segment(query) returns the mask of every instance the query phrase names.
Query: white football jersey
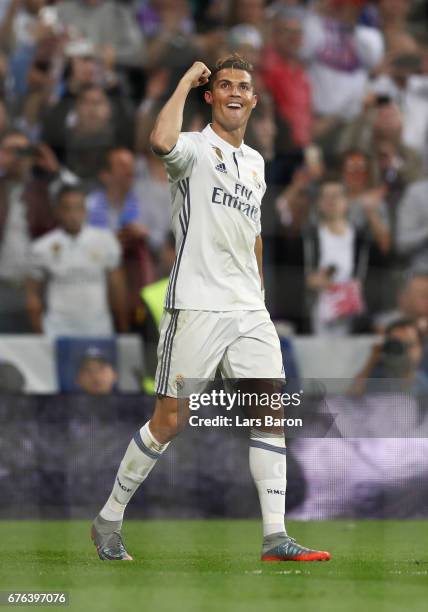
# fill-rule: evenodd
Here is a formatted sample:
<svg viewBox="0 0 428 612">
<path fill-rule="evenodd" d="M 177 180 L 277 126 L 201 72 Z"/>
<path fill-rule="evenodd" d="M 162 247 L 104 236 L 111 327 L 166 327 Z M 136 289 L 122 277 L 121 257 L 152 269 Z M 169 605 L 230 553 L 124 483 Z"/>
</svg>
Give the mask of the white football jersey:
<svg viewBox="0 0 428 612">
<path fill-rule="evenodd" d="M 165 308 L 219 311 L 265 309 L 260 278 L 254 249 L 256 236 L 261 232 L 260 218 L 262 198 L 266 189 L 264 177 L 264 160 L 258 152 L 243 143 L 238 149 L 221 139 L 209 125 L 201 132 L 181 133 L 176 145 L 171 152 L 161 157 L 165 164 L 169 178 L 172 201 L 172 226 L 176 240 L 177 255 L 171 274 L 165 302 Z"/>
<path fill-rule="evenodd" d="M 72 236 L 59 228 L 47 233 L 32 244 L 29 275 L 33 278 L 47 281 L 47 293 L 46 297 L 47 307 L 43 324 L 43 332 L 51 337 L 62 335 L 112 335 L 114 331 L 108 298 L 107 272 L 119 267 L 121 259 L 121 247 L 113 233 L 104 229 L 85 226 L 77 236 Z"/>
</svg>

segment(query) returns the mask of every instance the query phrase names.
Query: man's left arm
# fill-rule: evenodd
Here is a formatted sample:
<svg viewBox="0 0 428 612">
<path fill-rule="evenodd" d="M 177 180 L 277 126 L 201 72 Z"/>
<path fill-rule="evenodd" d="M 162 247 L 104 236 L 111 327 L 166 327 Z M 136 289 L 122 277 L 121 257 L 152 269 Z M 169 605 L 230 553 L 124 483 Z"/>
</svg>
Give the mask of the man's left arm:
<svg viewBox="0 0 428 612">
<path fill-rule="evenodd" d="M 264 291 L 263 268 L 263 245 L 262 241 L 261 234 L 256 236 L 255 244 L 254 248 L 261 282 L 261 287 L 262 291 Z"/>
<path fill-rule="evenodd" d="M 118 331 L 122 333 L 128 332 L 128 321 L 126 303 L 126 284 L 124 272 L 120 266 L 111 270 L 107 270 L 108 291 L 110 306 L 115 318 Z"/>
</svg>

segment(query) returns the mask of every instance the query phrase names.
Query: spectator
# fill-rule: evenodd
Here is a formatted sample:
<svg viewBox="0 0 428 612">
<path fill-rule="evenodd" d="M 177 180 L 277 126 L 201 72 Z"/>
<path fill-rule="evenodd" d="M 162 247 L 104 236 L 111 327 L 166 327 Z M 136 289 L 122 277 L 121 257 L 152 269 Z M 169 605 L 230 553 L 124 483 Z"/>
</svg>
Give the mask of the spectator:
<svg viewBox="0 0 428 612">
<path fill-rule="evenodd" d="M 2 42 L 2 47 L 9 50 L 22 47 L 34 45 L 38 34 L 37 29 L 39 25 L 38 17 L 40 11 L 46 4 L 46 0 L 11 0 L 3 18 L 0 24 L 0 38 Z"/>
<path fill-rule="evenodd" d="M 112 63 L 125 67 L 132 66 L 140 66 L 143 62 L 145 54 L 143 38 L 134 20 L 129 7 L 125 7 L 109 0 L 61 0 L 57 6 L 59 18 L 64 27 L 71 28 L 77 35 L 93 42 L 97 49 L 97 53 L 114 57 Z"/>
<path fill-rule="evenodd" d="M 398 208 L 397 227 L 397 248 L 400 253 L 407 258 L 409 265 L 412 270 L 428 269 L 428 209 L 427 205 L 428 193 L 428 180 L 422 180 L 409 185 Z"/>
<path fill-rule="evenodd" d="M 65 47 L 65 58 L 66 62 L 60 98 L 52 107 L 44 119 L 42 137 L 55 151 L 59 159 L 63 162 L 65 158 L 64 147 L 65 131 L 69 114 L 75 110 L 77 96 L 84 87 L 97 84 L 100 77 L 94 46 L 89 41 L 79 40 L 71 43 Z"/>
<path fill-rule="evenodd" d="M 40 139 L 44 117 L 50 112 L 50 107 L 55 83 L 53 75 L 53 64 L 50 60 L 44 59 L 43 55 L 38 56 L 36 54 L 29 68 L 27 75 L 27 86 L 26 91 L 15 113 L 15 123 L 22 131 L 26 133 L 32 142 L 38 142 Z"/>
<path fill-rule="evenodd" d="M 77 99 L 75 112 L 71 112 L 67 117 L 65 131 L 57 134 L 52 144 L 57 150 L 68 169 L 79 177 L 88 190 L 95 185 L 97 176 L 102 166 L 107 151 L 113 147 L 118 146 L 130 147 L 132 135 L 126 121 L 121 122 L 120 118 L 114 113 L 114 109 L 109 99 L 102 88 L 95 85 L 87 85 L 80 90 Z"/>
<path fill-rule="evenodd" d="M 91 193 L 88 198 L 88 223 L 94 226 L 107 228 L 114 232 L 122 232 L 127 233 L 127 238 L 146 239 L 149 231 L 139 221 L 139 203 L 133 187 L 135 176 L 135 160 L 132 152 L 124 148 L 110 149 L 106 155 L 99 176 L 102 186 Z"/>
<path fill-rule="evenodd" d="M 112 232 L 85 225 L 86 210 L 84 193 L 76 187 L 63 187 L 57 197 L 57 214 L 59 227 L 33 243 L 30 262 L 30 269 L 27 287 L 27 305 L 34 332 L 47 334 L 52 337 L 63 335 L 88 336 L 111 335 L 114 331 L 110 308 L 116 316 L 117 327 L 120 332 L 126 331 L 127 325 L 125 302 L 125 285 L 122 271 L 120 267 L 120 247 Z M 46 308 L 44 312 L 43 293 L 46 289 Z"/>
<path fill-rule="evenodd" d="M 381 253 L 386 254 L 391 250 L 391 237 L 389 226 L 388 212 L 383 198 L 385 194 L 385 188 L 382 186 L 370 189 L 369 176 L 369 158 L 359 151 L 350 151 L 343 157 L 342 177 L 349 203 L 349 219 L 353 226 L 360 231 L 367 231 L 374 244 Z"/>
<path fill-rule="evenodd" d="M 367 271 L 368 247 L 366 239 L 351 226 L 347 219 L 348 202 L 344 188 L 340 182 L 326 180 L 321 187 L 318 204 L 320 219 L 319 225 L 309 227 L 304 238 L 305 270 L 307 288 L 312 293 L 310 306 L 313 332 L 340 335 L 351 332 L 357 317 L 363 312 L 362 282 Z"/>
<path fill-rule="evenodd" d="M 383 186 L 383 198 L 386 206 L 393 244 L 392 244 L 394 256 L 396 253 L 395 247 L 396 243 L 397 219 L 398 206 L 402 197 L 407 184 L 412 182 L 412 177 L 414 174 L 416 180 L 418 171 L 420 167 L 419 160 L 410 149 L 406 149 L 400 145 L 387 140 L 377 140 L 374 155 L 374 159 L 371 165 L 371 171 L 375 181 Z M 415 159 L 415 165 L 411 165 L 411 159 Z"/>
<path fill-rule="evenodd" d="M 389 99 L 400 107 L 402 114 L 402 143 L 408 147 L 418 152 L 426 164 L 428 160 L 428 75 L 421 74 L 422 60 L 420 53 L 395 55 L 392 59 L 386 74 L 382 74 L 370 84 L 369 90 L 373 95 Z"/>
<path fill-rule="evenodd" d="M 421 367 L 423 354 L 423 346 L 422 339 L 415 321 L 403 318 L 389 325 L 386 329 L 382 343 L 374 346 L 371 354 L 362 371 L 358 374 L 353 383 L 352 391 L 358 394 L 366 392 L 387 391 L 393 386 L 395 391 L 410 392 L 419 395 L 426 395 L 428 391 L 428 377 Z M 388 379 L 388 388 L 378 382 L 378 379 Z"/>
<path fill-rule="evenodd" d="M 400 288 L 396 300 L 396 306 L 392 311 L 380 313 L 375 319 L 374 324 L 375 331 L 382 334 L 388 326 L 400 319 L 411 319 L 416 323 L 420 332 L 423 336 L 428 336 L 428 274 L 423 271 L 408 275 L 404 282 Z"/>
<path fill-rule="evenodd" d="M 303 39 L 302 16 L 297 12 L 282 12 L 277 15 L 273 27 L 272 44 L 265 49 L 262 73 L 265 86 L 272 96 L 280 120 L 285 124 L 289 139 L 289 148 L 303 148 L 311 142 L 312 134 L 312 112 L 311 89 L 309 79 L 299 57 L 301 51 Z M 283 142 L 285 134 L 283 130 L 279 135 Z"/>
<path fill-rule="evenodd" d="M 120 142 L 132 148 L 133 144 L 133 110 L 123 95 L 116 76 L 99 58 L 91 41 L 81 39 L 70 42 L 65 48 L 66 60 L 62 95 L 58 101 L 48 112 L 43 122 L 42 139 L 51 145 L 61 163 L 66 163 L 66 142 L 69 128 L 76 122 L 77 102 L 80 95 L 93 87 L 98 88 L 102 87 L 103 91 L 108 98 L 115 133 L 117 133 Z"/>
<path fill-rule="evenodd" d="M 337 152 L 342 153 L 349 149 L 358 149 L 371 156 L 370 175 L 375 183 L 382 181 L 388 185 L 394 190 L 402 188 L 413 181 L 418 180 L 422 174 L 422 166 L 420 157 L 417 152 L 403 144 L 402 139 L 403 120 L 400 108 L 387 97 L 379 96 L 374 101 L 374 105 L 349 125 L 343 132 L 338 141 Z"/>
<path fill-rule="evenodd" d="M 115 387 L 118 379 L 118 375 L 113 365 L 107 357 L 102 352 L 97 349 L 92 348 L 87 351 L 80 363 L 76 382 L 80 390 L 90 395 L 109 395 L 115 391 Z"/>
<path fill-rule="evenodd" d="M 415 40 L 408 31 L 407 19 L 411 5 L 411 0 L 379 0 L 380 25 L 385 38 L 386 49 L 388 56 L 392 56 L 399 52 L 403 53 L 414 52 L 417 47 Z"/>
<path fill-rule="evenodd" d="M 154 273 L 152 256 L 148 247 L 150 239 L 150 232 L 146 225 L 142 222 L 141 205 L 134 186 L 135 174 L 135 160 L 131 151 L 119 148 L 111 150 L 105 157 L 105 161 L 99 176 L 101 181 L 101 187 L 93 192 L 88 198 L 89 224 L 109 229 L 115 232 L 122 246 L 124 257 L 124 265 L 127 278 L 128 292 L 128 304 L 133 314 L 139 300 L 138 295 L 141 286 L 153 281 Z"/>
<path fill-rule="evenodd" d="M 48 0 L 12 0 L 0 27 L 0 38 L 3 48 L 9 52 L 10 89 L 14 96 L 20 98 L 27 92 L 27 80 L 28 72 L 38 48 L 45 46 L 51 47 L 55 46 L 59 34 L 57 20 L 49 18 L 46 12 L 52 9 L 45 8 Z"/>
<path fill-rule="evenodd" d="M 41 145 L 37 148 L 31 147 L 28 138 L 21 132 L 14 130 L 5 133 L 0 141 L 0 333 L 24 333 L 30 330 L 29 323 L 26 315 L 24 281 L 27 269 L 27 258 L 31 240 L 36 238 L 52 228 L 55 223 L 50 208 L 49 179 L 57 175 L 58 166 L 55 158 L 47 146 Z M 33 172 L 37 163 L 38 177 Z"/>
<path fill-rule="evenodd" d="M 312 203 L 316 197 L 319 184 L 324 175 L 325 167 L 321 149 L 315 145 L 305 148 L 304 162 L 298 169 L 294 171 L 291 181 L 282 191 L 278 196 L 275 203 L 276 209 L 281 223 L 286 230 L 287 235 L 300 236 L 302 229 L 307 222 L 310 216 Z"/>
<path fill-rule="evenodd" d="M 375 29 L 357 24 L 364 0 L 327 0 L 323 5 L 323 12 L 309 12 L 305 21 L 305 29 L 303 55 L 309 62 L 309 72 L 312 84 L 314 111 L 318 117 L 316 127 L 317 134 L 321 136 L 340 124 L 356 117 L 362 109 L 369 72 L 379 64 L 383 56 L 383 44 L 382 35 Z"/>
</svg>

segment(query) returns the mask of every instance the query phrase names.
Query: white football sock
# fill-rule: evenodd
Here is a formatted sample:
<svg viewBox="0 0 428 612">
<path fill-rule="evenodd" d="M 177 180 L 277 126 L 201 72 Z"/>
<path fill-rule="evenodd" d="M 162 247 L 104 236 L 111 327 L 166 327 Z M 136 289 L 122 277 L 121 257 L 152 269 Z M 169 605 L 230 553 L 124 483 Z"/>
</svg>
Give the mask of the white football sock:
<svg viewBox="0 0 428 612">
<path fill-rule="evenodd" d="M 286 449 L 284 436 L 267 433 L 252 429 L 250 437 L 250 446 L 249 453 L 250 471 L 258 492 L 262 515 L 264 536 L 282 532 L 286 533 L 284 524 L 286 481 Z"/>
<path fill-rule="evenodd" d="M 140 430 L 136 432 L 128 447 L 120 465 L 111 494 L 100 513 L 101 518 L 111 521 L 115 521 L 122 520 L 126 506 L 139 486 L 146 478 L 164 451 L 168 448 L 169 443 L 161 444 L 155 439 L 149 428 L 149 421 Z"/>
</svg>

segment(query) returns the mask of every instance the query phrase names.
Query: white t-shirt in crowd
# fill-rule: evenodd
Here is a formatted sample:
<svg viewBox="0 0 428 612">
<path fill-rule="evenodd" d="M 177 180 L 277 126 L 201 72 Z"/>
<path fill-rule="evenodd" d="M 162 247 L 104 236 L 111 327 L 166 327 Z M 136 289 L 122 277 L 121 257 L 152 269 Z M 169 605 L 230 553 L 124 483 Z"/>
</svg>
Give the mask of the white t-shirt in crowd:
<svg viewBox="0 0 428 612">
<path fill-rule="evenodd" d="M 378 65 L 382 59 L 384 51 L 384 46 L 382 34 L 374 28 L 358 25 L 352 28 L 333 19 L 310 13 L 304 23 L 304 43 L 302 51 L 302 57 L 309 62 L 309 74 L 311 79 L 314 111 L 320 115 L 335 115 L 349 121 L 361 112 L 363 99 L 365 94 L 369 71 Z"/>
<path fill-rule="evenodd" d="M 335 271 L 332 277 L 332 281 L 336 283 L 342 283 L 350 280 L 353 276 L 354 258 L 354 250 L 353 246 L 354 240 L 354 231 L 350 225 L 343 234 L 334 234 L 325 226 L 319 227 L 319 248 L 320 256 L 319 267 L 323 269 L 334 265 Z"/>
<path fill-rule="evenodd" d="M 331 280 L 335 283 L 344 283 L 352 279 L 353 275 L 354 261 L 354 239 L 355 233 L 353 228 L 349 226 L 345 233 L 340 235 L 332 233 L 327 227 L 321 226 L 318 231 L 319 237 L 319 269 L 326 269 L 330 267 L 334 267 L 334 272 L 331 276 Z M 327 322 L 325 320 L 325 290 L 319 293 L 318 298 L 314 305 L 312 316 L 312 321 L 313 331 L 318 334 L 344 335 L 349 332 L 351 323 L 349 319 L 339 319 Z"/>
<path fill-rule="evenodd" d="M 44 332 L 50 336 L 67 335 L 85 336 L 112 335 L 113 327 L 108 298 L 107 272 L 118 267 L 121 257 L 120 245 L 112 232 L 103 229 L 85 226 L 77 236 L 73 236 L 60 229 L 53 230 L 33 243 L 31 251 L 31 263 L 30 276 L 47 282 L 47 305 L 43 328 Z"/>
<path fill-rule="evenodd" d="M 166 308 L 218 311 L 245 310 L 260 310 L 265 308 L 261 290 L 261 282 L 254 250 L 256 236 L 261 232 L 260 217 L 261 202 L 266 189 L 264 177 L 264 160 L 258 152 L 243 144 L 237 149 L 219 137 L 208 125 L 202 132 L 181 133 L 176 145 L 169 154 L 161 156 L 168 172 L 172 202 L 172 227 L 176 238 L 177 256 L 171 275 L 165 303 Z"/>
<path fill-rule="evenodd" d="M 22 199 L 23 189 L 22 185 L 16 185 L 12 186 L 9 192 L 9 207 L 4 230 L 3 238 L 0 244 L 0 278 L 19 282 L 24 280 L 27 268 L 28 250 L 30 246 L 30 237 L 26 214 L 26 204 Z"/>
</svg>

